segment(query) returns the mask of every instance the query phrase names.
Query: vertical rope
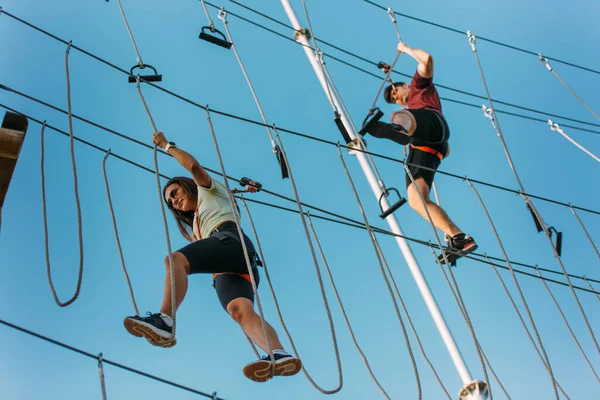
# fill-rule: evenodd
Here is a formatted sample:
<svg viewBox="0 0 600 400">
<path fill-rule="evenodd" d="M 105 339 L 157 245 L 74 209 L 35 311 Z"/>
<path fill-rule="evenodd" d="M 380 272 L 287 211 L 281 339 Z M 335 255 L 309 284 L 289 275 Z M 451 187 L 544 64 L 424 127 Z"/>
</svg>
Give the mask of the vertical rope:
<svg viewBox="0 0 600 400">
<path fill-rule="evenodd" d="M 571 327 L 558 302 L 550 289 L 545 281 L 546 280 L 541 279 L 541 280 L 548 293 L 552 299 L 563 320 L 575 342 L 586 362 L 590 368 L 597 381 L 600 383 L 600 378 L 594 369 L 586 354 Z M 542 279 L 542 275 L 539 269 L 536 266 L 536 271 L 538 275 Z"/>
<path fill-rule="evenodd" d="M 474 185 L 469 180 L 465 178 L 465 181 L 473 191 L 479 201 L 497 240 L 513 279 L 529 318 L 532 327 L 536 335 L 541 351 L 543 354 L 547 370 L 552 382 L 556 398 L 558 399 L 559 397 L 556 385 L 556 380 L 553 373 L 550 362 L 536 325 L 532 314 L 523 292 L 509 260 L 509 258 L 489 213 L 486 206 Z"/>
<path fill-rule="evenodd" d="M 307 218 L 313 236 L 321 257 L 326 268 L 331 285 L 341 310 L 349 332 L 356 348 L 360 355 L 361 355 L 371 377 L 384 396 L 389 400 L 391 399 L 375 376 L 365 355 L 357 341 L 344 307 L 333 278 L 332 273 L 326 258 L 319 239 L 313 224 L 309 213 L 307 213 Z"/>
<path fill-rule="evenodd" d="M 418 392 L 418 398 L 422 400 L 422 389 L 418 369 L 408 334 L 396 300 L 389 280 L 385 273 L 385 269 L 376 244 L 373 231 L 370 225 L 353 180 L 344 159 L 339 144 L 337 147 L 339 157 L 354 194 L 371 241 L 376 253 L 377 259 L 385 282 L 392 299 L 393 304 L 404 335 L 405 340 L 413 368 L 415 376 Z"/>
<path fill-rule="evenodd" d="M 246 211 L 254 236 L 258 252 L 263 263 L 263 267 L 270 291 L 274 300 L 275 308 L 280 322 L 295 354 L 300 358 L 301 358 L 291 334 L 288 329 L 284 319 L 273 287 L 268 268 L 265 256 L 264 255 L 253 219 L 248 206 L 243 196 L 240 199 Z M 316 383 L 305 367 L 303 362 L 302 369 L 303 373 L 314 387 L 321 392 L 327 394 Z M 337 357 L 338 370 L 340 375 L 340 385 L 335 390 L 336 392 L 341 390 L 343 377 L 341 371 L 341 364 L 338 353 L 336 351 Z"/>
<path fill-rule="evenodd" d="M 162 192 L 158 159 L 157 145 L 154 143 L 153 150 L 153 154 L 157 189 L 165 234 L 168 254 L 169 268 L 169 274 L 171 291 L 172 319 L 173 323 L 172 330 L 173 337 L 169 344 L 176 340 L 176 313 L 177 309 L 176 300 L 176 295 L 175 274 L 173 266 L 173 261 L 171 244 L 164 202 L 165 202 Z M 136 87 L 144 108 L 155 133 L 158 132 L 156 125 L 144 97 L 141 90 L 139 76 L 136 79 L 137 83 Z"/>
<path fill-rule="evenodd" d="M 600 253 L 594 242 L 591 237 L 588 231 L 578 215 L 572 206 L 572 205 L 569 204 L 569 208 L 573 214 L 576 218 L 583 230 L 586 236 L 590 242 L 595 252 L 599 259 L 600 259 Z"/>
<path fill-rule="evenodd" d="M 130 279 L 125 263 L 121 245 L 112 201 L 109 184 L 108 177 L 106 169 L 106 161 L 110 154 L 110 148 L 103 159 L 102 166 L 104 179 L 107 195 L 115 236 L 118 251 L 122 267 L 124 273 L 130 296 L 135 313 L 135 315 L 139 316 L 139 313 Z"/>
<path fill-rule="evenodd" d="M 135 41 L 134 37 L 130 28 L 126 17 L 120 0 L 117 0 L 118 5 L 124 22 L 130 38 L 135 52 L 136 54 L 137 62 L 140 68 L 144 68 L 144 65 L 139 51 Z"/>
<path fill-rule="evenodd" d="M 388 13 L 392 23 L 393 23 L 397 36 L 398 41 L 400 42 L 402 41 L 398 26 L 397 27 L 397 22 L 396 20 L 394 11 L 390 8 L 387 9 L 387 13 Z"/>
<path fill-rule="evenodd" d="M 202 6 L 204 10 L 208 20 L 209 24 L 209 28 L 210 28 L 212 32 L 215 28 L 214 29 L 214 24 L 211 18 L 207 8 L 204 0 L 201 0 Z"/>
<path fill-rule="evenodd" d="M 485 114 L 490 120 L 502 145 L 506 156 L 521 191 L 521 195 L 542 227 L 545 235 L 553 251 L 576 302 L 592 338 L 598 352 L 600 352 L 600 346 L 597 341 L 588 319 L 570 279 L 560 256 L 551 238 L 545 223 L 541 215 L 537 210 L 526 192 L 513 163 L 501 130 L 494 108 L 487 84 L 484 76 L 477 50 L 475 44 L 477 38 L 468 31 L 467 34 L 472 50 L 475 55 L 478 67 L 490 106 L 489 110 L 483 107 Z"/>
<path fill-rule="evenodd" d="M 103 368 L 103 363 L 102 354 L 101 352 L 98 356 L 98 369 L 101 387 L 102 394 L 102 398 L 103 400 L 107 400 L 106 388 L 105 383 L 105 378 Z"/>
<path fill-rule="evenodd" d="M 207 104 L 205 109 L 208 123 L 212 137 L 222 174 L 224 178 L 224 183 L 227 189 L 228 197 L 234 216 L 235 221 L 248 272 L 251 282 L 257 306 L 261 320 L 261 323 L 265 337 L 271 362 L 271 376 L 274 376 L 275 368 L 275 359 L 273 354 L 273 350 L 266 322 L 264 318 L 264 314 L 261 301 L 258 292 L 252 269 L 252 264 L 250 260 L 249 253 L 244 239 L 244 235 L 241 226 L 240 215 L 239 215 L 237 206 L 229 185 L 226 172 L 221 154 L 210 114 L 210 110 Z"/>
</svg>

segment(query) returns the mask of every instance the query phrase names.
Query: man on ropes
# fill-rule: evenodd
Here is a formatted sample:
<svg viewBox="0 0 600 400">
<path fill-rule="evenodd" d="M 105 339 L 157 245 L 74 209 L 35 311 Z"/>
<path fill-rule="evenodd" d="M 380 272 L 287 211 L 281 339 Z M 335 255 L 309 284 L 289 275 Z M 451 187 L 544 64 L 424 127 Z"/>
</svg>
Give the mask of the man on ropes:
<svg viewBox="0 0 600 400">
<path fill-rule="evenodd" d="M 449 237 L 449 250 L 460 257 L 475 250 L 477 246 L 472 237 L 463 233 L 452 221 L 443 209 L 429 199 L 429 194 L 435 173 L 443 158 L 449 155 L 448 141 L 450 134 L 449 128 L 443 115 L 439 96 L 432 81 L 433 73 L 433 58 L 423 50 L 411 48 L 401 41 L 397 46 L 398 51 L 409 55 L 419 63 L 411 83 L 397 82 L 385 88 L 383 95 L 387 103 L 399 105 L 404 109 L 391 114 L 391 125 L 378 121 L 384 115 L 380 110 L 367 122 L 359 133 L 363 135 L 367 133 L 378 138 L 386 138 L 405 146 L 410 144 L 410 149 L 407 162 L 415 183 L 413 183 L 407 173 L 406 180 L 408 201 L 411 207 L 427 220 L 427 208 L 435 226 Z M 425 207 L 419 196 L 419 191 L 424 200 Z"/>
<path fill-rule="evenodd" d="M 176 296 L 176 309 L 183 302 L 188 286 L 188 275 L 199 273 L 212 273 L 214 288 L 222 306 L 239 325 L 248 337 L 265 352 L 269 351 L 261 317 L 254 311 L 254 293 L 245 256 L 242 249 L 241 240 L 245 242 L 255 283 L 260 284 L 257 266 L 258 257 L 252 242 L 245 234 L 240 239 L 226 188 L 222 183 L 212 179 L 194 157 L 185 151 L 177 148 L 174 142 L 168 142 L 162 132 L 154 133 L 153 142 L 172 155 L 193 177 L 176 177 L 169 180 L 163 190 L 164 199 L 175 218 L 181 234 L 192 243 L 171 254 Z M 153 346 L 170 347 L 176 344 L 172 331 L 172 314 L 170 268 L 169 258 L 165 257 L 166 279 L 160 312 L 143 317 L 133 315 L 124 319 L 124 326 L 132 335 L 146 338 Z M 295 375 L 301 368 L 301 361 L 284 351 L 276 332 L 265 320 L 264 322 L 273 351 L 274 365 L 268 355 L 245 366 L 243 372 L 251 381 L 264 382 L 271 378 L 273 369 L 275 376 Z"/>
</svg>

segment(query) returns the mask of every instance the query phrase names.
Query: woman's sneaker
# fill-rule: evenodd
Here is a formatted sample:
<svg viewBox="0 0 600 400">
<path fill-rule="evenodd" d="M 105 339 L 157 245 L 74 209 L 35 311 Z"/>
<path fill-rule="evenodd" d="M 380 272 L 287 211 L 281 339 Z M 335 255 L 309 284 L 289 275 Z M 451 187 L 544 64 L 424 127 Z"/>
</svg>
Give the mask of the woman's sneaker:
<svg viewBox="0 0 600 400">
<path fill-rule="evenodd" d="M 449 242 L 449 246 L 448 250 L 458 255 L 463 256 L 472 252 L 476 250 L 478 246 L 472 237 L 463 233 L 461 233 L 452 237 Z"/>
<path fill-rule="evenodd" d="M 161 347 L 172 347 L 177 343 L 172 333 L 172 319 L 167 315 L 159 313 L 151 314 L 153 313 L 148 312 L 146 317 L 134 316 L 128 317 L 124 319 L 124 326 L 128 332 L 137 337 L 144 337 L 153 345 Z"/>
<path fill-rule="evenodd" d="M 257 382 L 264 382 L 268 380 L 273 376 L 289 376 L 297 374 L 301 370 L 302 366 L 300 359 L 284 352 L 277 352 L 273 354 L 275 361 L 273 365 L 270 356 L 266 355 L 261 359 L 248 364 L 244 367 L 243 372 L 247 378 Z"/>
</svg>

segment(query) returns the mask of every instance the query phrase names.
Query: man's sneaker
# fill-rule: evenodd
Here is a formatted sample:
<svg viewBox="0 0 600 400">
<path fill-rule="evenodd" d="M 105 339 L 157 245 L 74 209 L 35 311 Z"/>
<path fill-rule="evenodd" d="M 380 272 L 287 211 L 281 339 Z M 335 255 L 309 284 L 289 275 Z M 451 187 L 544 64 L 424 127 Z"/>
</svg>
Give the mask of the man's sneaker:
<svg viewBox="0 0 600 400">
<path fill-rule="evenodd" d="M 449 242 L 449 246 L 448 250 L 461 256 L 468 254 L 476 250 L 478 246 L 472 237 L 463 233 L 461 233 L 452 237 Z"/>
<path fill-rule="evenodd" d="M 148 312 L 146 317 L 134 316 L 128 317 L 124 319 L 124 325 L 128 332 L 137 337 L 145 337 L 152 345 L 163 347 L 172 347 L 177 343 L 172 333 L 172 321 L 169 316 L 158 313 L 153 314 Z"/>
<path fill-rule="evenodd" d="M 244 367 L 243 372 L 247 378 L 257 382 L 264 382 L 268 380 L 273 376 L 289 376 L 297 374 L 301 370 L 302 366 L 301 360 L 289 354 L 275 353 L 273 354 L 275 361 L 273 365 L 270 356 L 266 355 L 261 359 L 248 364 Z"/>
</svg>

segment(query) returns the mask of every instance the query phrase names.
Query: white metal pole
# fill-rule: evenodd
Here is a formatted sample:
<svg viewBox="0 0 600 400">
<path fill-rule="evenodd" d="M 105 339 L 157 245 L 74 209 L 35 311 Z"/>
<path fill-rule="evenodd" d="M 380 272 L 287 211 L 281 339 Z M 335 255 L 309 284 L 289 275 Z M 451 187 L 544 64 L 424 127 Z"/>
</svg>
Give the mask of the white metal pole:
<svg viewBox="0 0 600 400">
<path fill-rule="evenodd" d="M 421 271 L 407 241 L 401 237 L 395 237 L 396 241 L 405 259 L 437 328 L 446 346 L 457 371 L 466 390 L 469 385 L 479 387 L 472 378 L 459 350 L 430 290 L 426 280 Z M 300 33 L 302 28 L 288 0 L 280 0 L 296 32 L 295 39 L 302 44 L 306 55 L 310 62 L 324 91 L 332 104 L 337 108 L 341 116 L 341 119 L 352 140 L 358 136 L 352 127 L 334 95 L 330 95 L 325 77 L 305 34 Z M 377 180 L 363 152 L 354 152 L 377 200 L 382 196 L 382 188 L 378 185 Z M 393 233 L 404 236 L 402 231 L 393 214 L 385 218 Z M 480 394 L 478 389 L 473 392 L 469 390 L 470 394 L 460 398 L 476 400 L 483 400 L 487 399 L 486 391 Z M 384 210 L 390 207 L 386 199 L 382 197 L 382 206 Z"/>
</svg>

